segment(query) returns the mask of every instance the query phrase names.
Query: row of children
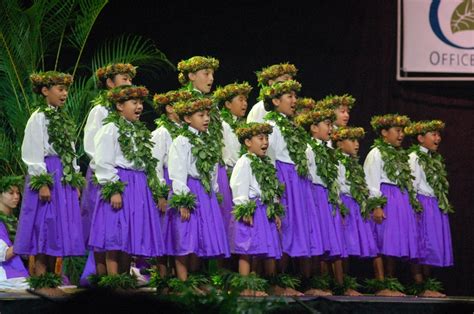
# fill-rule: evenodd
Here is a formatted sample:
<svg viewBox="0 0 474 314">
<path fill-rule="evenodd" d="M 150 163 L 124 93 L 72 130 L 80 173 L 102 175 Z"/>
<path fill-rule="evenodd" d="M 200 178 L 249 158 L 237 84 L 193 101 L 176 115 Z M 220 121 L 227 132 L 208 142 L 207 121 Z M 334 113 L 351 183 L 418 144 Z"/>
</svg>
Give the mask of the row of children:
<svg viewBox="0 0 474 314">
<path fill-rule="evenodd" d="M 280 295 L 330 295 L 328 283 L 319 276 L 332 272 L 337 287 L 346 295 L 359 295 L 356 282 L 344 273 L 343 262 L 350 256 L 373 259 L 375 275 L 371 288 L 379 295 L 390 296 L 403 295 L 400 284 L 395 280 L 395 259 L 410 260 L 420 296 L 441 296 L 436 282 L 425 277 L 429 266 L 449 266 L 453 263 L 448 214 L 453 211 L 446 198 L 448 185 L 442 158 L 436 151 L 441 140 L 439 133 L 445 126 L 440 120 L 411 123 L 408 117 L 396 114 L 372 117 L 371 125 L 379 136 L 362 167 L 358 162 L 359 141 L 364 135 L 364 129 L 347 126 L 354 99 L 348 95 L 328 97 L 321 101 L 296 97 L 302 85 L 294 80 L 297 70 L 292 64 L 277 64 L 257 72 L 261 101 L 253 107 L 244 123 L 248 96 L 252 88 L 248 83 L 235 83 L 220 87 L 209 97 L 219 61 L 213 58 L 196 56 L 178 63 L 179 77 L 184 89 L 154 95 L 153 102 L 160 115 L 157 128 L 152 134 L 139 120 L 148 89 L 130 84 L 137 72 L 131 64 L 113 64 L 97 70 L 98 83 L 105 88 L 95 100 L 84 130 L 84 148 L 90 159 L 86 185 L 79 206 L 80 187 L 83 183 L 77 164 L 72 134 L 74 128 L 62 110 L 72 78 L 66 74 L 54 72 L 37 73 L 31 76 L 35 91 L 45 99 L 28 121 L 22 148 L 22 158 L 29 168 L 13 253 L 24 255 L 35 255 L 35 276 L 44 276 L 53 268 L 55 257 L 83 255 L 87 246 L 91 252 L 85 274 L 114 275 L 129 272 L 131 257 L 158 257 L 161 276 L 168 274 L 165 256 L 174 256 L 174 272 L 180 281 L 187 282 L 189 272 L 200 271 L 200 259 L 238 257 L 238 271 L 245 278 L 256 272 L 270 279 L 270 293 Z M 419 142 L 409 155 L 401 146 L 405 132 L 416 137 Z M 290 259 L 298 262 L 296 271 L 302 279 L 300 289 L 288 275 Z M 267 295 L 244 280 L 240 288 L 243 295 Z"/>
</svg>

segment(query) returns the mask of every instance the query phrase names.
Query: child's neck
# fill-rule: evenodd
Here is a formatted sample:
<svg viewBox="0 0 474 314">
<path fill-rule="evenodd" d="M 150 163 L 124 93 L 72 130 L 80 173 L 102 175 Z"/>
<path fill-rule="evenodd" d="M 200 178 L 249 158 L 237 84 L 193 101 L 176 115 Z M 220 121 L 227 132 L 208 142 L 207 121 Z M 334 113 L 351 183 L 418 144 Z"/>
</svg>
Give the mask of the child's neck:
<svg viewBox="0 0 474 314">
<path fill-rule="evenodd" d="M 248 152 L 250 154 L 252 154 L 259 158 L 263 158 L 263 156 L 259 156 L 258 154 L 253 151 L 249 149 Z"/>
<path fill-rule="evenodd" d="M 313 133 L 312 136 L 312 138 L 318 141 L 325 142 L 325 141 L 316 134 Z"/>
<path fill-rule="evenodd" d="M 167 114 L 167 118 L 171 121 L 177 124 L 180 124 L 180 120 L 175 118 L 173 115 Z"/>
<path fill-rule="evenodd" d="M 11 208 L 7 206 L 2 202 L 0 202 L 0 212 L 1 212 L 7 215 L 11 215 L 12 213 L 12 208 Z"/>
</svg>

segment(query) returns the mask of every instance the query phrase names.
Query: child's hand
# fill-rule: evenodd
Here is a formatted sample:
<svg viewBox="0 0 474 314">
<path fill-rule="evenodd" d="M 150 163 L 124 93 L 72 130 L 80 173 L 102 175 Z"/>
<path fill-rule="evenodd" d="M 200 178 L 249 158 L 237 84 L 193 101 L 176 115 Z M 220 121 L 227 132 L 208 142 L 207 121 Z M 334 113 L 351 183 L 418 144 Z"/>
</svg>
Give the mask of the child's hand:
<svg viewBox="0 0 474 314">
<path fill-rule="evenodd" d="M 281 229 L 281 220 L 279 216 L 275 216 L 275 218 L 274 218 L 277 229 L 279 232 Z"/>
<path fill-rule="evenodd" d="M 373 219 L 377 224 L 381 224 L 386 217 L 385 216 L 384 212 L 382 208 L 378 207 L 379 208 L 374 209 L 373 214 Z"/>
<path fill-rule="evenodd" d="M 51 193 L 48 185 L 44 185 L 40 188 L 39 193 L 39 197 L 41 201 L 45 202 L 49 202 L 51 199 Z"/>
<path fill-rule="evenodd" d="M 161 213 L 164 214 L 166 211 L 167 204 L 167 200 L 164 198 L 159 198 L 158 203 L 158 207 Z"/>
<path fill-rule="evenodd" d="M 112 207 L 112 208 L 117 209 L 117 210 L 122 208 L 122 197 L 120 193 L 115 193 L 117 194 L 113 194 L 110 199 L 110 203 Z"/>
<path fill-rule="evenodd" d="M 181 219 L 183 221 L 188 221 L 190 218 L 190 210 L 187 208 L 182 207 L 178 210 L 180 211 Z"/>
<path fill-rule="evenodd" d="M 81 196 L 81 192 L 80 188 L 76 188 L 78 196 L 79 200 Z"/>
<path fill-rule="evenodd" d="M 9 260 L 15 256 L 15 253 L 13 251 L 13 245 L 9 247 L 8 248 L 6 252 L 5 259 L 8 260 Z"/>
<path fill-rule="evenodd" d="M 253 216 L 244 216 L 242 219 L 244 223 L 249 224 L 247 225 L 253 226 Z"/>
</svg>

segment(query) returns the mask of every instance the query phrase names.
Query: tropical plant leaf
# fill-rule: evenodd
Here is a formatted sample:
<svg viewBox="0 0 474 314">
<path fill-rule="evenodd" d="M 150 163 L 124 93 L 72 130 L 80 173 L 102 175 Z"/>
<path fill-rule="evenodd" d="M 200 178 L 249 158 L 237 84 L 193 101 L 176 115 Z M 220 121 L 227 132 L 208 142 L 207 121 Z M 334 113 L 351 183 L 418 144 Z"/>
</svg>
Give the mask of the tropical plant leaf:
<svg viewBox="0 0 474 314">
<path fill-rule="evenodd" d="M 474 30 L 474 6 L 472 0 L 465 0 L 457 6 L 453 13 L 451 17 L 451 30 L 453 34 L 458 32 L 465 31 L 470 31 Z"/>
</svg>

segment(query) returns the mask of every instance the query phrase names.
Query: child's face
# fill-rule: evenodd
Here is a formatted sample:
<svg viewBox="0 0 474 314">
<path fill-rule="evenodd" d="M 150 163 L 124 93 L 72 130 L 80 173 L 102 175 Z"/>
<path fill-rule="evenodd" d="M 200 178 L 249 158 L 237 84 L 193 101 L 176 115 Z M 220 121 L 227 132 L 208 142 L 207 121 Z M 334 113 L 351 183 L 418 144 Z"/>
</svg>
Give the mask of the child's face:
<svg viewBox="0 0 474 314">
<path fill-rule="evenodd" d="M 209 93 L 212 87 L 212 86 L 214 79 L 214 70 L 212 69 L 202 69 L 196 72 L 190 73 L 189 72 L 188 76 L 194 88 L 200 91 L 205 94 Z"/>
<path fill-rule="evenodd" d="M 43 87 L 41 91 L 45 97 L 48 104 L 55 107 L 62 107 L 64 104 L 67 98 L 68 94 L 68 87 L 64 85 L 53 85 L 53 86 L 49 88 L 47 87 Z"/>
<path fill-rule="evenodd" d="M 191 115 L 187 116 L 184 117 L 185 122 L 195 129 L 201 132 L 206 132 L 208 129 L 209 124 L 210 120 L 209 112 L 210 111 L 207 110 L 203 111 L 199 111 Z"/>
<path fill-rule="evenodd" d="M 108 88 L 111 89 L 116 87 L 128 85 L 132 85 L 132 79 L 129 74 L 118 74 L 114 76 L 113 79 L 108 78 L 106 82 Z"/>
<path fill-rule="evenodd" d="M 170 105 L 166 105 L 166 109 L 165 107 L 166 113 L 169 119 L 175 122 L 179 122 L 180 121 L 179 116 L 175 113 L 174 108 Z"/>
<path fill-rule="evenodd" d="M 249 152 L 253 153 L 258 156 L 261 157 L 265 156 L 268 148 L 268 135 L 266 134 L 259 134 L 254 136 L 250 139 L 245 139 L 244 144 L 246 145 Z"/>
<path fill-rule="evenodd" d="M 292 78 L 292 76 L 288 74 L 284 74 L 282 75 L 277 77 L 273 79 L 268 80 L 268 85 L 271 85 L 277 82 L 281 82 L 289 80 L 293 79 Z"/>
<path fill-rule="evenodd" d="M 283 94 L 278 98 L 271 99 L 276 109 L 276 111 L 285 114 L 285 115 L 290 117 L 294 115 L 296 107 L 297 98 L 296 94 L 293 90 L 292 92 Z"/>
<path fill-rule="evenodd" d="M 230 110 L 231 113 L 235 116 L 240 117 L 244 117 L 247 109 L 248 104 L 247 101 L 247 97 L 243 95 L 238 95 L 234 97 L 233 97 L 231 101 L 226 101 L 225 103 L 225 107 Z"/>
<path fill-rule="evenodd" d="M 338 140 L 337 145 L 341 150 L 341 151 L 347 154 L 355 157 L 356 156 L 357 156 L 359 149 L 359 141 L 356 139 L 344 139 L 346 140 L 339 141 Z"/>
<path fill-rule="evenodd" d="M 18 187 L 16 186 L 12 186 L 9 190 L 0 194 L 0 203 L 1 203 L 5 206 L 10 209 L 13 209 L 17 207 L 19 203 L 20 199 L 20 192 Z"/>
<path fill-rule="evenodd" d="M 330 135 L 332 130 L 332 121 L 330 120 L 325 120 L 323 121 L 322 121 L 317 124 L 313 124 L 311 127 L 311 132 L 313 137 L 320 140 L 324 141 L 328 141 L 330 139 Z"/>
<path fill-rule="evenodd" d="M 424 135 L 419 135 L 418 134 L 417 139 L 421 146 L 425 147 L 431 151 L 437 151 L 440 143 L 442 139 L 439 131 L 431 131 L 433 132 L 428 132 Z"/>
<path fill-rule="evenodd" d="M 392 127 L 388 129 L 383 129 L 381 132 L 384 141 L 395 147 L 400 147 L 402 143 L 404 138 L 404 134 L 403 129 L 402 127 Z"/>
<path fill-rule="evenodd" d="M 143 104 L 142 100 L 138 99 L 131 99 L 121 103 L 120 103 L 116 105 L 120 115 L 122 116 L 129 121 L 134 122 L 134 121 L 138 121 L 143 110 Z"/>
<path fill-rule="evenodd" d="M 335 120 L 334 124 L 339 127 L 343 126 L 347 126 L 350 116 L 350 111 L 349 107 L 345 105 L 342 105 L 335 109 L 336 118 L 336 122 Z"/>
</svg>

